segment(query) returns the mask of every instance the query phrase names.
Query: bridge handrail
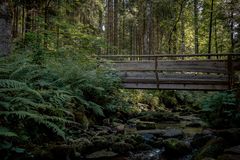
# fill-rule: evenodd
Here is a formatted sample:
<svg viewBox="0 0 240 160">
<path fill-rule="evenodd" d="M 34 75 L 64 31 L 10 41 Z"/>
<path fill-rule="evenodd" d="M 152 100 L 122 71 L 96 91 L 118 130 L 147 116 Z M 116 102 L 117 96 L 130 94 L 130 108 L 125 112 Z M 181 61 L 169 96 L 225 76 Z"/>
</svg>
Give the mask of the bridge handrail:
<svg viewBox="0 0 240 160">
<path fill-rule="evenodd" d="M 240 56 L 240 53 L 227 53 L 223 54 L 163 54 L 147 55 L 97 55 L 97 57 L 106 58 L 141 58 L 146 57 L 150 58 L 163 57 L 214 57 L 219 56 L 219 57 L 236 56 Z"/>
</svg>

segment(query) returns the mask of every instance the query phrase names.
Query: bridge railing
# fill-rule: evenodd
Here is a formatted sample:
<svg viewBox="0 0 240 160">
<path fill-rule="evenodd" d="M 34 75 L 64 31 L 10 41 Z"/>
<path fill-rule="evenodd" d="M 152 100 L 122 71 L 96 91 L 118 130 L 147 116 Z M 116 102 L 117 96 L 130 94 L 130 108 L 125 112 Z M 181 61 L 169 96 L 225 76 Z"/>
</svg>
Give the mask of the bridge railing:
<svg viewBox="0 0 240 160">
<path fill-rule="evenodd" d="M 171 54 L 161 54 L 157 55 L 101 55 L 97 57 L 100 58 L 107 59 L 114 64 L 112 66 L 121 72 L 119 73 L 127 87 L 131 88 L 143 86 L 143 87 L 147 86 L 146 84 L 153 86 L 157 84 L 157 88 L 161 87 L 171 88 L 171 87 L 175 88 L 184 89 L 189 88 L 195 89 L 199 87 L 203 89 L 218 89 L 220 90 L 228 88 L 232 88 L 234 81 L 234 72 L 240 69 L 240 54 L 177 54 L 179 55 Z"/>
<path fill-rule="evenodd" d="M 98 55 L 98 57 L 111 60 L 116 62 L 119 61 L 136 61 L 155 60 L 157 57 L 157 59 L 168 60 L 168 59 L 173 60 L 173 59 L 178 60 L 188 60 L 192 59 L 199 60 L 207 60 L 212 59 L 210 60 L 233 59 L 240 58 L 240 53 L 226 53 L 224 54 L 163 54 L 145 55 Z"/>
</svg>

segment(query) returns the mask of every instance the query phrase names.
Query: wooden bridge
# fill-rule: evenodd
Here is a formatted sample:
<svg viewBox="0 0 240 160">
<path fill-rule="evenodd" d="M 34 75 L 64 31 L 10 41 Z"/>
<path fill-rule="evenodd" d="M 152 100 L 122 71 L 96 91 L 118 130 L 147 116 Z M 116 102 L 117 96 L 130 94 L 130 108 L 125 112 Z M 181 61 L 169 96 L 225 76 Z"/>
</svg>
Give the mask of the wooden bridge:
<svg viewBox="0 0 240 160">
<path fill-rule="evenodd" d="M 240 54 L 192 54 L 190 55 L 101 55 L 100 57 L 104 59 L 108 59 L 113 65 L 113 67 L 117 69 L 119 74 L 122 79 L 122 84 L 124 88 L 133 89 L 158 89 L 181 90 L 225 90 L 232 89 L 236 84 L 239 80 L 236 75 L 237 72 L 240 71 Z"/>
</svg>

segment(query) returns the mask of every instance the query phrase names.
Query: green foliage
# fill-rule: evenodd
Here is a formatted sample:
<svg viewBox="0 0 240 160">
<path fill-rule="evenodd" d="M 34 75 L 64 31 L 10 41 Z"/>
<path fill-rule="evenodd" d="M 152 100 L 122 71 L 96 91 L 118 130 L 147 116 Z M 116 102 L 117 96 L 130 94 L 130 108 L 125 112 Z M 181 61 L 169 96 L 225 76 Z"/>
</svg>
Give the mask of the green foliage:
<svg viewBox="0 0 240 160">
<path fill-rule="evenodd" d="M 239 122 L 240 118 L 240 114 L 238 110 L 239 108 L 239 102 L 236 97 L 236 93 L 234 92 L 229 92 L 231 91 L 227 92 L 224 92 L 214 93 L 211 95 L 207 97 L 202 100 L 202 108 L 204 112 L 205 110 L 205 117 L 206 119 L 212 126 L 217 127 L 221 126 L 222 127 L 239 127 L 240 123 Z"/>
<path fill-rule="evenodd" d="M 83 122 L 88 122 L 87 117 L 103 117 L 106 115 L 103 113 L 108 111 L 113 112 L 107 106 L 116 106 L 114 101 L 116 92 L 119 86 L 119 79 L 113 72 L 101 67 L 97 68 L 96 69 L 95 60 L 85 58 L 86 62 L 80 62 L 83 60 L 67 57 L 62 59 L 61 57 L 49 57 L 46 63 L 37 64 L 32 57 L 35 55 L 15 55 L 9 58 L 4 58 L 0 59 L 1 63 L 0 68 L 0 126 L 0 137 L 3 137 L 7 143 L 17 143 L 15 142 L 25 143 L 28 141 L 35 143 L 40 141 L 42 143 L 52 140 L 62 138 L 64 141 L 70 133 L 72 129 L 67 126 L 75 126 L 82 130 L 85 125 L 75 122 L 76 117 L 75 112 L 82 112 L 83 116 L 86 120 Z"/>
</svg>

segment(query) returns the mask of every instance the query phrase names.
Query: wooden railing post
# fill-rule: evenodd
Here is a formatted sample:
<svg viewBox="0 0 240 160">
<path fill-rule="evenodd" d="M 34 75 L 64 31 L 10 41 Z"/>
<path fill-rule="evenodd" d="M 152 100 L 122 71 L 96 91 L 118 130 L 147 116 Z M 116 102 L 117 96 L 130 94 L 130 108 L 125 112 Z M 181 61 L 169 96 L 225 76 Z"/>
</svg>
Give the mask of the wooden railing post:
<svg viewBox="0 0 240 160">
<path fill-rule="evenodd" d="M 158 57 L 156 55 L 155 60 L 155 74 L 157 82 L 157 87 L 159 90 L 159 82 L 158 69 Z"/>
<path fill-rule="evenodd" d="M 233 73 L 234 75 L 233 70 L 232 59 L 232 55 L 228 55 L 228 79 L 229 89 L 232 89 L 233 85 Z"/>
</svg>

